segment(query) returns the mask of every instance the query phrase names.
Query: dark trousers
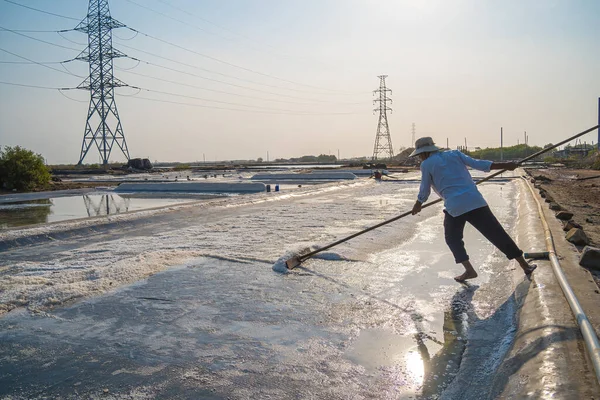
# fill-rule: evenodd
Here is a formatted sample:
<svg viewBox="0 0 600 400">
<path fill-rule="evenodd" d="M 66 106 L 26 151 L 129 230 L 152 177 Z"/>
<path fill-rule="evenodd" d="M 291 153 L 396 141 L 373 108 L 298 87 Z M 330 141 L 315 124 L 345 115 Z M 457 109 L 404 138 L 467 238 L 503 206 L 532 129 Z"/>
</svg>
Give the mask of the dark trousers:
<svg viewBox="0 0 600 400">
<path fill-rule="evenodd" d="M 454 256 L 456 263 L 460 263 L 470 260 L 465 248 L 463 238 L 463 233 L 466 222 L 468 222 L 473 226 L 494 245 L 507 256 L 508 259 L 513 259 L 522 255 L 523 253 L 504 229 L 494 215 L 488 206 L 486 206 L 471 211 L 456 217 L 453 217 L 444 210 L 445 216 L 444 222 L 445 238 L 446 242 Z"/>
</svg>

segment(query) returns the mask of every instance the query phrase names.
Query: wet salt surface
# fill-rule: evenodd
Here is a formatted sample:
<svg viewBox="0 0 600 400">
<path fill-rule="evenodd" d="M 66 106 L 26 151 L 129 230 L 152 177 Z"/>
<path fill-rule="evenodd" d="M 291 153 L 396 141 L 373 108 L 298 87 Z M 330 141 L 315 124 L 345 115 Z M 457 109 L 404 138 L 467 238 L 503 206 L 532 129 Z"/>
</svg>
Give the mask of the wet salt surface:
<svg viewBox="0 0 600 400">
<path fill-rule="evenodd" d="M 10 307 L 27 307 L 31 312 L 10 311 L 0 323 L 0 395 L 20 395 L 24 398 L 58 397 L 71 398 L 102 396 L 104 387 L 117 398 L 179 397 L 184 398 L 406 398 L 424 393 L 426 397 L 437 395 L 457 373 L 470 324 L 498 315 L 497 308 L 507 297 L 486 284 L 496 276 L 502 276 L 509 264 L 482 238 L 470 228 L 465 233 L 466 246 L 480 274 L 475 286 L 464 288 L 451 280 L 459 272 L 443 242 L 441 208 L 437 207 L 356 238 L 284 275 L 272 272 L 273 263 L 288 250 L 325 244 L 404 211 L 416 195 L 417 187 L 370 185 L 284 201 L 258 204 L 224 211 L 187 209 L 173 215 L 169 224 L 149 225 L 129 236 L 114 238 L 107 234 L 4 252 L 0 272 L 1 302 Z M 513 184 L 493 184 L 482 189 L 500 220 L 512 227 L 515 191 Z M 510 329 L 510 317 L 497 325 L 496 329 Z M 103 296 L 73 303 L 77 299 L 107 293 Z"/>
</svg>

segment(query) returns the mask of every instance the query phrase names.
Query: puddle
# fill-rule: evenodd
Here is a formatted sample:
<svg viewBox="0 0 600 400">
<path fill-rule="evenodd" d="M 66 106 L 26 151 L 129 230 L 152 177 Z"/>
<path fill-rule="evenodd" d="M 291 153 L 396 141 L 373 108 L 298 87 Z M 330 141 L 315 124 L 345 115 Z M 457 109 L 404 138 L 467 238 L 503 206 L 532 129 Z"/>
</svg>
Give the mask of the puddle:
<svg viewBox="0 0 600 400">
<path fill-rule="evenodd" d="M 121 214 L 127 212 L 178 204 L 191 201 L 214 197 L 215 196 L 196 196 L 192 198 L 157 198 L 124 196 L 111 193 L 107 194 L 87 194 L 80 196 L 59 197 L 6 204 L 0 204 L 0 230 L 24 226 L 69 220 L 73 219 Z"/>
<path fill-rule="evenodd" d="M 466 315 L 463 309 L 453 304 L 451 308 L 443 312 L 443 320 L 442 335 L 429 334 L 423 331 L 408 335 L 401 335 L 385 329 L 377 328 L 364 329 L 345 352 L 345 358 L 361 366 L 371 375 L 392 376 L 398 385 L 396 389 L 399 394 L 420 393 L 426 398 L 440 393 L 452 380 L 458 372 L 462 355 L 465 349 L 465 338 L 460 335 L 466 335 Z"/>
<path fill-rule="evenodd" d="M 416 384 L 422 384 L 424 371 L 423 359 L 418 351 L 414 339 L 410 336 L 404 336 L 396 334 L 387 330 L 374 328 L 376 329 L 364 329 L 348 349 L 345 356 L 350 360 L 362 366 L 369 372 L 374 373 L 381 368 L 394 366 L 400 364 L 404 366 L 406 370 L 410 372 Z"/>
</svg>

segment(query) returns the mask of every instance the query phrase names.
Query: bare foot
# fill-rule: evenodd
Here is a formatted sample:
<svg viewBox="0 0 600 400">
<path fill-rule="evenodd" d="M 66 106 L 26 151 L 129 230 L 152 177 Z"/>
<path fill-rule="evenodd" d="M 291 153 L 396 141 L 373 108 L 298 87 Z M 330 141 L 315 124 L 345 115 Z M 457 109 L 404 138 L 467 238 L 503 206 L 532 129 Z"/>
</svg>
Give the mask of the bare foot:
<svg viewBox="0 0 600 400">
<path fill-rule="evenodd" d="M 475 278 L 478 276 L 476 272 L 474 271 L 468 271 L 458 276 L 454 277 L 454 280 L 458 282 L 465 282 L 466 280 Z"/>
<path fill-rule="evenodd" d="M 536 264 L 532 264 L 524 268 L 523 269 L 523 270 L 526 275 L 530 275 L 537 267 L 537 265 Z"/>
<path fill-rule="evenodd" d="M 516 258 L 516 260 L 519 264 L 523 271 L 524 271 L 525 275 L 529 276 L 537 267 L 537 265 L 535 264 L 530 264 L 525 260 L 523 256 L 521 256 Z"/>
</svg>

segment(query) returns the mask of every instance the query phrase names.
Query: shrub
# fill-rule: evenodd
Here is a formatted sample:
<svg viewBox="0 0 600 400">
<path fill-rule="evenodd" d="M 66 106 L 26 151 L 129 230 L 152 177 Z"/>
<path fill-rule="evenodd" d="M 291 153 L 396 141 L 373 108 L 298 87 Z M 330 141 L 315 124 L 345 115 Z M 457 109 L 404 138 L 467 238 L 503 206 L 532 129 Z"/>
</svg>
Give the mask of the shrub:
<svg viewBox="0 0 600 400">
<path fill-rule="evenodd" d="M 30 190 L 47 185 L 50 179 L 50 173 L 44 162 L 43 157 L 19 146 L 13 147 L 5 146 L 0 152 L 0 187 L 6 187 L 7 189 Z"/>
<path fill-rule="evenodd" d="M 554 163 L 558 163 L 562 161 L 561 159 L 551 156 L 546 156 L 548 157 L 544 157 L 543 160 L 546 163 L 552 164 Z"/>
<path fill-rule="evenodd" d="M 173 169 L 175 171 L 179 171 L 188 170 L 192 167 L 188 164 L 178 164 L 180 165 L 176 165 Z"/>
</svg>

